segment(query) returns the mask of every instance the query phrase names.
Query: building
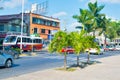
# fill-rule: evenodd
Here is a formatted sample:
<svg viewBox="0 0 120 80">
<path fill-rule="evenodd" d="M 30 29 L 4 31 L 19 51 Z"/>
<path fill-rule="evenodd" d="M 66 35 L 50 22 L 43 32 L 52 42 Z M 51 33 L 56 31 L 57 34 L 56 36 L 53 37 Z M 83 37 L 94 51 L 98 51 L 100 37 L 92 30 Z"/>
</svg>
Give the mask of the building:
<svg viewBox="0 0 120 80">
<path fill-rule="evenodd" d="M 60 29 L 60 20 L 55 18 L 50 17 L 37 14 L 31 13 L 24 13 L 23 26 L 23 35 L 28 35 L 28 36 L 36 34 L 43 38 L 43 39 L 48 40 L 49 36 L 50 36 L 52 31 L 56 31 Z M 20 35 L 21 33 L 21 18 L 22 14 L 21 13 L 19 14 L 5 15 L 1 15 L 0 18 L 0 42 L 2 42 L 2 41 L 7 34 L 16 34 Z"/>
<path fill-rule="evenodd" d="M 112 38 L 111 44 L 118 45 L 120 46 L 120 38 L 114 38 L 113 40 Z"/>
</svg>

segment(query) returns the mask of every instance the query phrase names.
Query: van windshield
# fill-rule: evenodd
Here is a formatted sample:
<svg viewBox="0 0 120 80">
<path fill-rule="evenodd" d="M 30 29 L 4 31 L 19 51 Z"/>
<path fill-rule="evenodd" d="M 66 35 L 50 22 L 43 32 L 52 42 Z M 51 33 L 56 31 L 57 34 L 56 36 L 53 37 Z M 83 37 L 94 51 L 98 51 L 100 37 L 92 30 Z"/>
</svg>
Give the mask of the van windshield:
<svg viewBox="0 0 120 80">
<path fill-rule="evenodd" d="M 4 41 L 5 43 L 9 43 L 17 41 L 16 40 L 16 36 L 7 36 Z"/>
</svg>

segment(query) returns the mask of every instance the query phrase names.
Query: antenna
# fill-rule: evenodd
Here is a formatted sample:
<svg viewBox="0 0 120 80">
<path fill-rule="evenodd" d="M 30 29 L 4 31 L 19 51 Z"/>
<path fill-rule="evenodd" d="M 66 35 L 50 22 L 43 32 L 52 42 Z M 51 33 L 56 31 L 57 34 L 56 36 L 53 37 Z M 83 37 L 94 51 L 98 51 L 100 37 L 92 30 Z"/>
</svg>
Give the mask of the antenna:
<svg viewBox="0 0 120 80">
<path fill-rule="evenodd" d="M 31 12 L 34 13 L 43 15 L 47 13 L 48 5 L 48 1 L 44 1 L 46 2 L 38 3 L 40 4 L 36 3 L 32 4 L 31 8 Z"/>
</svg>

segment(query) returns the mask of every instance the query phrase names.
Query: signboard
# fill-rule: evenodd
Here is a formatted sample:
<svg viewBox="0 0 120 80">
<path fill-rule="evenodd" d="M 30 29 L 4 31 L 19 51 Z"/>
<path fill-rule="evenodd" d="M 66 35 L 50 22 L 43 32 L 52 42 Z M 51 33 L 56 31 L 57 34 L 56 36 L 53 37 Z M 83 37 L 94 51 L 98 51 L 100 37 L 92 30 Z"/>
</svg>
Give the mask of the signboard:
<svg viewBox="0 0 120 80">
<path fill-rule="evenodd" d="M 31 8 L 31 12 L 34 13 L 39 14 L 43 14 L 47 13 L 48 3 L 48 1 L 46 1 L 39 4 L 37 3 L 32 4 Z"/>
</svg>

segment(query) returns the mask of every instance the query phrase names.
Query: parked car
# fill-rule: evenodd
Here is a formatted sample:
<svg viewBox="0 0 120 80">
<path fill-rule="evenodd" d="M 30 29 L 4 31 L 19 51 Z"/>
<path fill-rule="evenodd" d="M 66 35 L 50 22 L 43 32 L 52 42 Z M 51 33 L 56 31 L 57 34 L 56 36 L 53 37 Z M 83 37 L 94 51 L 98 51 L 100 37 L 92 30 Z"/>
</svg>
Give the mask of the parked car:
<svg viewBox="0 0 120 80">
<path fill-rule="evenodd" d="M 61 52 L 65 52 L 70 54 L 74 53 L 74 49 L 73 48 L 69 46 L 69 47 L 66 48 L 62 48 Z"/>
<path fill-rule="evenodd" d="M 120 50 L 120 46 L 118 45 L 116 45 L 115 48 L 116 50 Z"/>
<path fill-rule="evenodd" d="M 100 49 L 95 48 L 91 48 L 89 49 L 89 53 L 92 54 L 99 55 L 100 53 L 100 55 L 104 53 L 104 50 L 101 46 Z"/>
<path fill-rule="evenodd" d="M 5 53 L 2 51 L 0 51 L 0 66 L 5 66 L 7 68 L 11 67 L 13 64 L 13 56 L 10 55 Z"/>
<path fill-rule="evenodd" d="M 113 46 L 109 46 L 109 51 L 115 51 L 117 49 Z"/>
<path fill-rule="evenodd" d="M 4 53 L 12 55 L 14 59 L 18 59 L 20 54 L 20 51 L 17 51 L 17 48 L 14 48 L 10 46 L 6 46 L 6 48 L 5 46 L 3 51 Z"/>
</svg>

